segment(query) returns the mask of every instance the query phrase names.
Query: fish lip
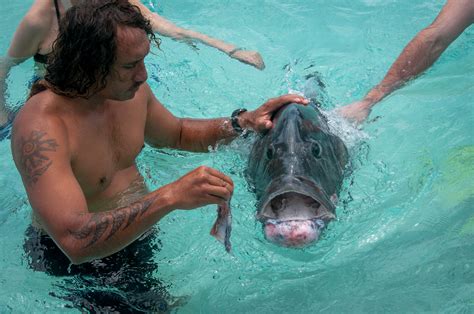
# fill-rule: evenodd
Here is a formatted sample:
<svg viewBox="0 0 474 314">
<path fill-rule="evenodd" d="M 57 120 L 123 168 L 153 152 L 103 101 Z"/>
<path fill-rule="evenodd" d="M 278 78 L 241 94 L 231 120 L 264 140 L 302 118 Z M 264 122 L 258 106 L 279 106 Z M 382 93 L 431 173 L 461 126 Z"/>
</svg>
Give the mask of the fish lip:
<svg viewBox="0 0 474 314">
<path fill-rule="evenodd" d="M 323 215 L 315 216 L 314 219 L 322 219 L 327 221 L 335 219 L 335 205 L 330 200 L 325 191 L 317 184 L 312 180 L 305 177 L 287 177 L 272 181 L 274 182 L 285 181 L 290 182 L 286 185 L 269 194 L 269 190 L 271 190 L 274 184 L 270 184 L 265 195 L 260 203 L 259 210 L 256 215 L 258 220 L 263 223 L 272 218 L 262 213 L 262 210 L 267 207 L 272 200 L 278 196 L 288 193 L 295 193 L 309 197 L 321 204 L 326 209 L 323 213 Z M 307 220 L 305 219 L 291 219 L 294 220 Z"/>
<path fill-rule="evenodd" d="M 327 225 L 323 218 L 319 217 L 315 217 L 317 218 L 307 219 L 292 219 L 282 220 L 278 219 L 268 218 L 265 220 L 265 224 L 276 224 L 284 222 L 288 222 L 305 221 L 312 221 L 315 223 L 318 230 L 320 233 Z"/>
<path fill-rule="evenodd" d="M 276 240 L 279 238 L 269 237 L 265 232 L 265 238 L 269 241 L 283 247 L 292 248 L 303 248 L 312 245 L 319 240 L 322 233 L 326 227 L 327 223 L 323 219 L 319 218 L 315 218 L 311 219 L 306 219 L 303 221 L 310 221 L 314 222 L 315 236 L 313 239 L 309 240 L 305 239 L 304 241 L 299 242 L 289 241 L 291 242 L 280 241 Z M 277 225 L 281 223 L 294 222 L 298 222 L 303 220 L 296 219 L 284 220 L 284 221 L 273 219 L 268 219 L 265 223 L 265 227 L 270 224 Z"/>
</svg>

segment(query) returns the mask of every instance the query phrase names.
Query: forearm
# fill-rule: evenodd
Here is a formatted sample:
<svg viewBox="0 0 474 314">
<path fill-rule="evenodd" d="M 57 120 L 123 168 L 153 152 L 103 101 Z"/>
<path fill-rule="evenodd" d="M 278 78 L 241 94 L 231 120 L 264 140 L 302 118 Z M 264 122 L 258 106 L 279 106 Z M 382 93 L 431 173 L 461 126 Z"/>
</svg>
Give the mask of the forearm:
<svg viewBox="0 0 474 314">
<path fill-rule="evenodd" d="M 368 93 L 364 100 L 372 105 L 378 102 L 409 80 L 422 73 L 434 63 L 448 46 L 468 27 L 474 22 L 474 2 L 471 0 L 448 0 L 446 4 L 431 25 L 419 32 L 408 44 L 390 68 L 383 80 Z"/>
<path fill-rule="evenodd" d="M 207 151 L 209 146 L 214 146 L 219 142 L 224 143 L 229 142 L 236 137 L 244 130 L 249 130 L 260 133 L 265 132 L 273 126 L 272 122 L 272 118 L 276 112 L 285 105 L 292 103 L 307 105 L 309 100 L 301 96 L 290 94 L 269 99 L 262 105 L 255 110 L 250 111 L 242 110 L 235 111 L 232 115 L 236 120 L 234 125 L 232 122 L 234 118 L 230 119 L 222 118 L 210 120 L 202 120 L 180 119 L 180 132 L 177 148 L 198 151 Z"/>
<path fill-rule="evenodd" d="M 392 65 L 382 81 L 377 85 L 366 95 L 365 99 L 375 104 L 408 81 L 423 72 L 434 63 L 449 44 L 440 40 L 435 30 L 427 28 L 421 31 L 404 49 L 397 59 Z"/>
<path fill-rule="evenodd" d="M 198 32 L 180 27 L 171 22 L 155 13 L 150 12 L 149 15 L 153 30 L 158 33 L 164 36 L 173 38 L 181 40 L 186 39 L 184 40 L 198 41 L 209 46 L 216 48 L 221 51 L 227 54 L 236 48 L 236 46 L 231 44 L 226 43 L 220 40 Z"/>
<path fill-rule="evenodd" d="M 184 38 L 192 40 L 196 40 L 202 43 L 211 47 L 213 47 L 227 54 L 228 54 L 237 48 L 237 46 L 225 42 L 219 39 L 214 38 L 204 34 L 191 30 L 186 30 L 183 34 Z"/>
<path fill-rule="evenodd" d="M 59 245 L 74 264 L 78 264 L 111 255 L 125 247 L 135 240 L 150 228 L 158 221 L 172 210 L 172 205 L 165 191 L 166 187 L 149 194 L 142 199 L 126 207 L 119 208 L 103 212 L 93 213 L 84 213 L 80 214 L 63 230 L 62 235 L 57 241 Z"/>
<path fill-rule="evenodd" d="M 217 119 L 180 119 L 181 127 L 180 135 L 176 148 L 184 150 L 200 152 L 207 152 L 210 146 L 213 147 L 219 142 L 226 143 L 235 138 L 238 134 L 233 129 L 229 118 L 219 118 Z"/>
</svg>

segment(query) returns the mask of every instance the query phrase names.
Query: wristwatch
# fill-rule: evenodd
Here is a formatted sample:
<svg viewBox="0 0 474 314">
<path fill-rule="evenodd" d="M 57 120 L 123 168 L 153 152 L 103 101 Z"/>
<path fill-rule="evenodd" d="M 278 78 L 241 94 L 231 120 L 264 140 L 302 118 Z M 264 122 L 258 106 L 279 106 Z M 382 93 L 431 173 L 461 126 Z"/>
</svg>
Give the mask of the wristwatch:
<svg viewBox="0 0 474 314">
<path fill-rule="evenodd" d="M 243 113 L 247 111 L 248 110 L 244 108 L 240 108 L 235 110 L 234 110 L 231 115 L 230 122 L 231 120 L 231 124 L 234 130 L 237 134 L 242 134 L 243 132 L 243 130 L 238 121 L 238 116 Z"/>
</svg>

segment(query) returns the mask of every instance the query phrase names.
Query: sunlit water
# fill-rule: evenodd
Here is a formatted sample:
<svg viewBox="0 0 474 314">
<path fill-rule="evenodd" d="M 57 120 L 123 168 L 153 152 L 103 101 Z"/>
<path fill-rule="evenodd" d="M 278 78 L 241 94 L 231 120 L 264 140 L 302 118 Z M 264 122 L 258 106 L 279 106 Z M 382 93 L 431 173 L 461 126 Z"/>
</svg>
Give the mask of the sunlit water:
<svg viewBox="0 0 474 314">
<path fill-rule="evenodd" d="M 298 1 L 267 0 L 263 1 L 172 1 L 148 2 L 158 12 L 180 25 L 204 32 L 261 52 L 268 67 L 262 72 L 231 59 L 213 49 L 200 45 L 197 50 L 164 38 L 161 50 L 148 58 L 149 82 L 159 99 L 176 115 L 196 118 L 227 116 L 237 107 L 254 109 L 268 98 L 290 91 L 302 91 L 305 75 L 317 71 L 326 85 L 328 111 L 334 128 L 349 144 L 352 157 L 352 173 L 345 181 L 335 222 L 331 223 L 318 244 L 302 250 L 280 248 L 266 241 L 254 217 L 256 201 L 245 180 L 244 173 L 252 138 L 241 139 L 208 154 L 202 154 L 144 149 L 138 163 L 152 189 L 171 182 L 200 165 L 212 166 L 230 175 L 236 186 L 232 202 L 233 214 L 232 255 L 208 233 L 216 214 L 214 205 L 194 211 L 176 211 L 160 221 L 162 250 L 155 254 L 160 267 L 156 277 L 167 283 L 171 294 L 186 297 L 187 302 L 179 309 L 179 313 L 368 312 L 474 312 L 474 51 L 474 30 L 472 26 L 451 45 L 435 65 L 421 77 L 383 101 L 372 113 L 371 118 L 379 117 L 358 130 L 340 123 L 329 110 L 361 98 L 370 87 L 378 82 L 406 43 L 438 14 L 443 2 L 430 0 Z M 1 141 L 0 149 L 0 312 L 77 311 L 66 307 L 67 303 L 50 295 L 59 279 L 28 269 L 22 246 L 31 211 L 19 176 L 14 168 L 8 141 Z M 31 3 L 1 0 L 0 51 L 4 55 L 16 25 Z M 27 90 L 24 83 L 32 76 L 32 62 L 28 61 L 14 70 L 10 78 L 9 103 L 16 106 L 24 100 Z"/>
</svg>

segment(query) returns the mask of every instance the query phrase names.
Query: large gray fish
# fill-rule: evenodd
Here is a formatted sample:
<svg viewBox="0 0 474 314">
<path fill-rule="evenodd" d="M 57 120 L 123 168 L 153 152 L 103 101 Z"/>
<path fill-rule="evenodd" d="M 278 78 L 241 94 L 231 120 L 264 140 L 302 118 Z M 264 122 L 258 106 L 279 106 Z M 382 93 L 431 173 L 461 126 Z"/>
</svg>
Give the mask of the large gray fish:
<svg viewBox="0 0 474 314">
<path fill-rule="evenodd" d="M 329 222 L 335 218 L 335 210 L 337 198 L 343 179 L 348 158 L 348 151 L 342 140 L 331 132 L 325 117 L 313 102 L 306 106 L 291 104 L 278 111 L 273 118 L 274 126 L 269 132 L 257 139 L 250 152 L 247 177 L 254 188 L 258 200 L 257 219 L 263 223 L 265 236 L 268 240 L 283 246 L 294 247 L 303 247 L 317 240 L 321 232 Z"/>
</svg>

